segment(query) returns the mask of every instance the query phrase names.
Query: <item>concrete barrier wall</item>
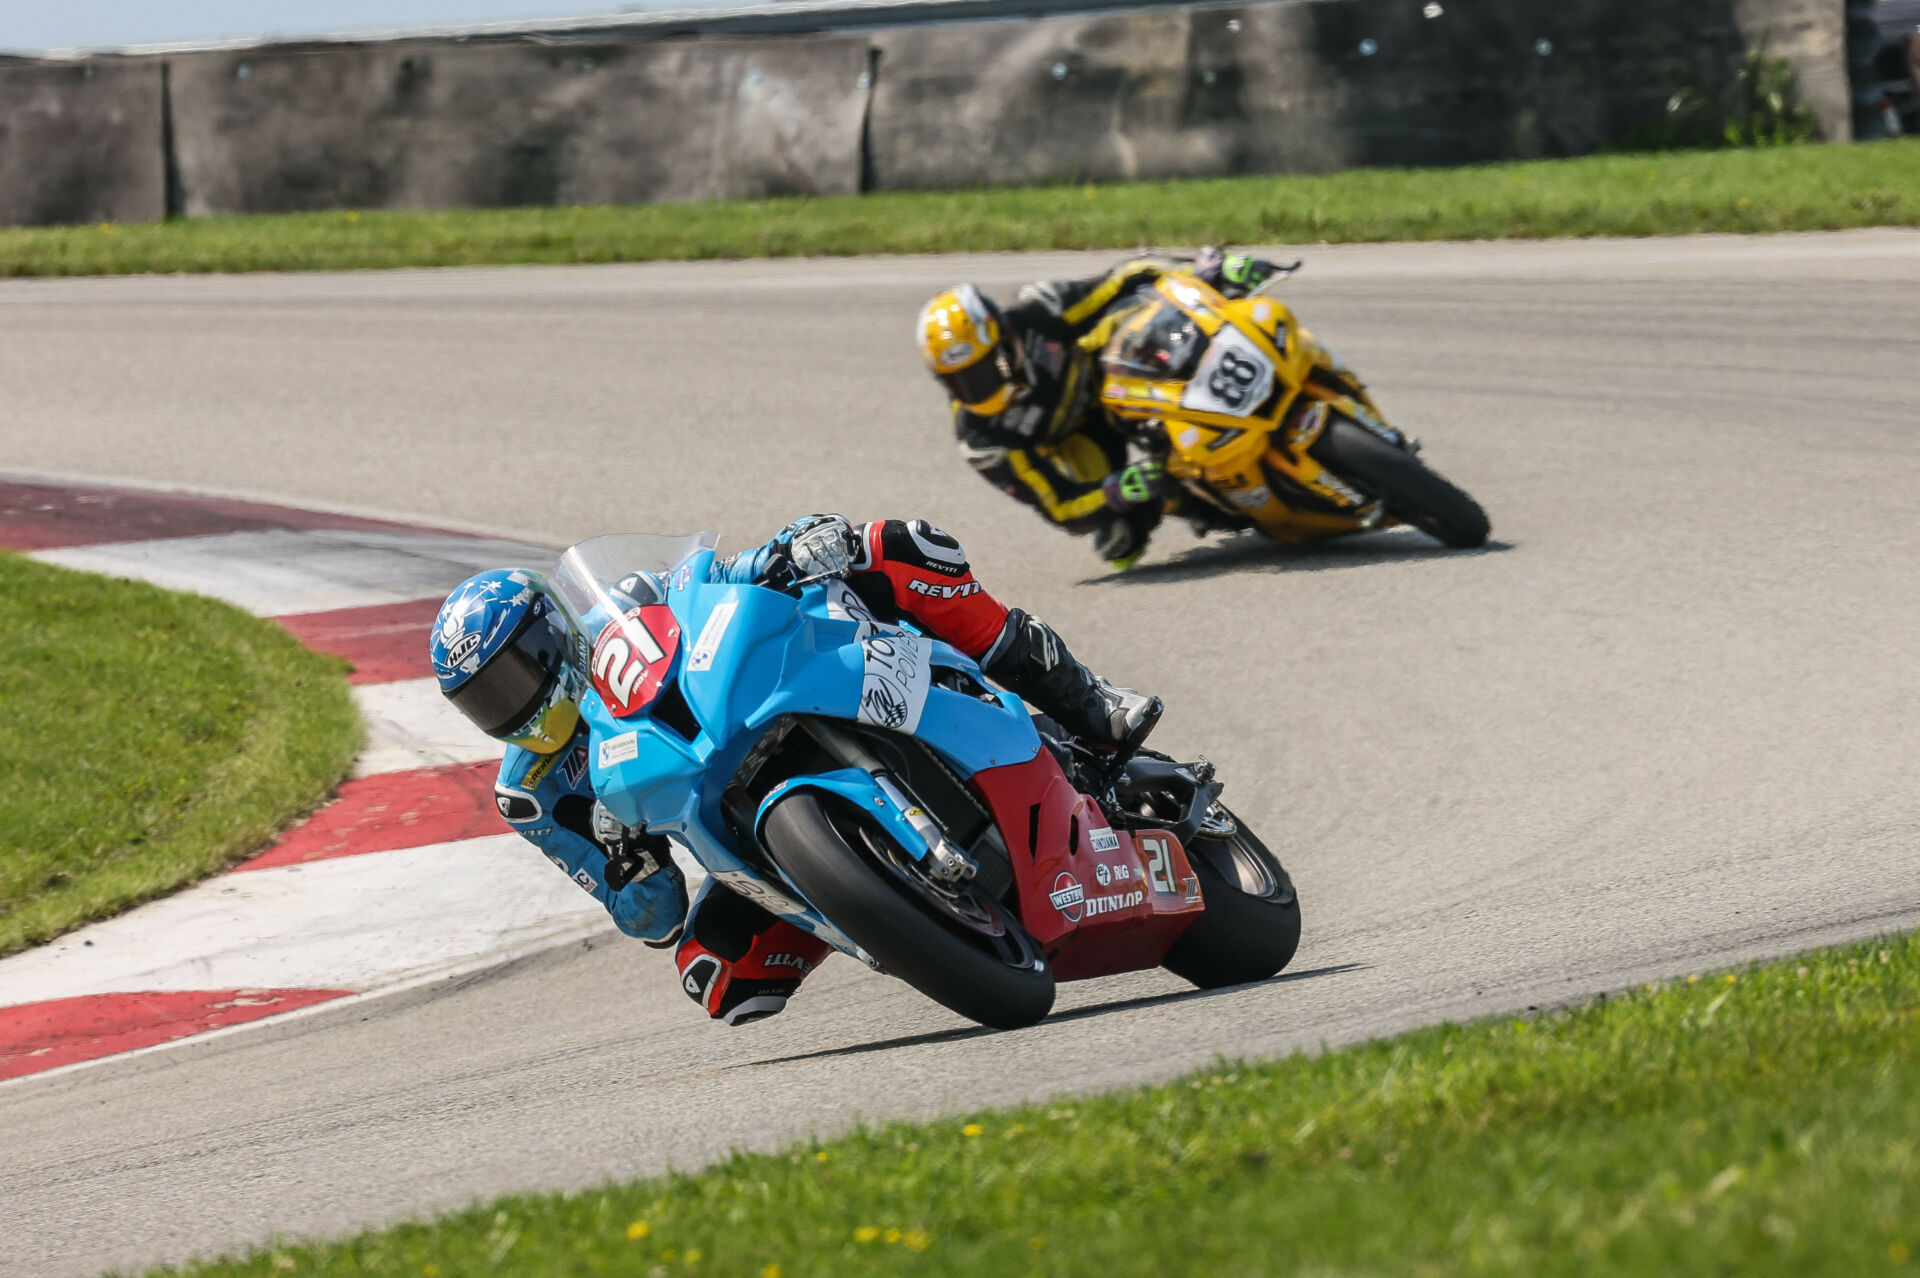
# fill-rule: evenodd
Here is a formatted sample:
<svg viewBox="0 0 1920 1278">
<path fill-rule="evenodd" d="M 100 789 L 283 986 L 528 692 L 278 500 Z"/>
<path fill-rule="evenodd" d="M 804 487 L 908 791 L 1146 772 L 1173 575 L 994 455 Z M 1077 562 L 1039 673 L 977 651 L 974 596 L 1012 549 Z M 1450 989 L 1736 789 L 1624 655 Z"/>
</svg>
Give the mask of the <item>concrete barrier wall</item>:
<svg viewBox="0 0 1920 1278">
<path fill-rule="evenodd" d="M 1412 0 L 1299 0 L 881 31 L 873 36 L 880 58 L 871 125 L 872 180 L 877 187 L 895 189 L 1254 172 L 1323 171 L 1358 165 L 1418 165 L 1585 153 L 1636 137 L 1661 137 L 1676 92 L 1710 100 L 1728 92 L 1743 55 L 1768 30 L 1770 53 L 1791 60 L 1829 138 L 1849 138 L 1841 7 L 1826 0 L 1554 0 L 1444 0 L 1434 17 Z"/>
<path fill-rule="evenodd" d="M 73 63 L 0 62 L 0 225 L 143 221 L 166 214 L 166 186 L 163 117 L 163 68 L 157 63 L 92 62 Z"/>
<path fill-rule="evenodd" d="M 544 47 L 532 44 L 390 44 L 261 50 L 173 58 L 173 111 L 180 178 L 188 214 L 350 207 L 377 208 L 629 203 L 855 193 L 860 189 L 861 133 L 867 107 L 867 44 L 859 38 L 799 37 L 773 40 L 713 40 Z"/>
<path fill-rule="evenodd" d="M 1669 104 L 1726 96 L 1743 58 L 1765 33 L 1770 54 L 1788 59 L 1829 140 L 1851 137 L 1841 0 L 1273 0 L 976 22 L 905 23 L 856 34 L 690 35 L 673 28 L 580 38 L 317 43 L 68 64 L 0 63 L 0 222 L 131 220 L 160 216 L 169 205 L 166 138 L 173 142 L 175 209 L 191 215 L 317 209 L 635 203 L 1025 183 L 1302 171 L 1576 154 L 1636 141 L 1687 141 Z M 796 4 L 792 22 L 819 21 Z"/>
</svg>

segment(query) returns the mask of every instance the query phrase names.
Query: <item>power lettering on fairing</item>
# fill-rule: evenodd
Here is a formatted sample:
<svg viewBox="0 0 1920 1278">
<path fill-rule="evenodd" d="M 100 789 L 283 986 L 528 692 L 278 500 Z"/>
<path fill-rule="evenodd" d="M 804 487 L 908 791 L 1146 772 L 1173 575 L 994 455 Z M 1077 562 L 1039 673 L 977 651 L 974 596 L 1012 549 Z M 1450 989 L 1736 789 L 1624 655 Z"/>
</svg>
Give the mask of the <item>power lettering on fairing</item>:
<svg viewBox="0 0 1920 1278">
<path fill-rule="evenodd" d="M 913 732 L 918 726 L 931 682 L 930 649 L 924 639 L 898 632 L 877 632 L 863 639 L 864 678 L 857 720 L 898 731 Z"/>
</svg>

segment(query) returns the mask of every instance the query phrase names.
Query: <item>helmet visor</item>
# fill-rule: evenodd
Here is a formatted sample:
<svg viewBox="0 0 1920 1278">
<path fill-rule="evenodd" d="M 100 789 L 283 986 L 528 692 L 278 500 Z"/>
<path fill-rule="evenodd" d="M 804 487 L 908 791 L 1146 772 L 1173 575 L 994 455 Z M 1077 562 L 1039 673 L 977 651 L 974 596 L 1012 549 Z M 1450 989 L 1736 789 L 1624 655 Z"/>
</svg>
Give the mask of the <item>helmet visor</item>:
<svg viewBox="0 0 1920 1278">
<path fill-rule="evenodd" d="M 554 622 L 549 606 L 541 606 L 508 644 L 448 697 L 456 708 L 485 733 L 496 738 L 508 737 L 531 721 L 542 710 L 557 683 L 564 663 L 566 635 Z"/>
<path fill-rule="evenodd" d="M 966 405 L 976 405 L 989 402 L 999 395 L 1012 379 L 1012 369 L 1004 348 L 997 348 L 967 367 L 951 373 L 939 374 L 938 379 L 953 398 Z"/>
</svg>

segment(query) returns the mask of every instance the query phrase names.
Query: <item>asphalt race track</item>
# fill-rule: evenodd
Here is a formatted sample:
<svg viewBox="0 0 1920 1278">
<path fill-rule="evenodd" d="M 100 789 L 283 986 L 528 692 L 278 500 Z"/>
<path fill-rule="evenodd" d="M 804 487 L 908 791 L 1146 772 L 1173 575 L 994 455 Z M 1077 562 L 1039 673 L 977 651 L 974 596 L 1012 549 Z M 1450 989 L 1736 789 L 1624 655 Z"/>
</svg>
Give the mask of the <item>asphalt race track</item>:
<svg viewBox="0 0 1920 1278">
<path fill-rule="evenodd" d="M 1314 248 L 1288 293 L 1308 323 L 1368 375 L 1384 407 L 1493 515 L 1495 544 L 1480 553 L 1446 553 L 1405 531 L 1309 551 L 1165 535 L 1146 564 L 1121 579 L 982 483 L 959 461 L 908 337 L 916 306 L 939 285 L 1091 271 L 1106 255 L 22 282 L 0 285 L 1 468 L 198 486 L 566 540 L 615 528 L 723 528 L 735 548 L 808 510 L 928 516 L 963 539 L 989 589 L 1044 613 L 1095 667 L 1167 697 L 1161 747 L 1215 758 L 1235 804 L 1295 872 L 1307 935 L 1290 975 L 1265 985 L 1203 995 L 1158 972 L 1063 988 L 1058 1013 L 1033 1030 L 989 1035 L 842 959 L 827 966 L 784 1017 L 737 1031 L 707 1025 L 656 953 L 611 937 L 463 983 L 0 1089 L 0 1273 L 75 1274 L 392 1221 L 509 1189 L 587 1185 L 879 1119 L 1161 1078 L 1221 1055 L 1285 1053 L 1434 1021 L 1549 1004 L 1651 978 L 1920 923 L 1920 433 L 1916 405 L 1920 233 L 1771 239 Z"/>
</svg>

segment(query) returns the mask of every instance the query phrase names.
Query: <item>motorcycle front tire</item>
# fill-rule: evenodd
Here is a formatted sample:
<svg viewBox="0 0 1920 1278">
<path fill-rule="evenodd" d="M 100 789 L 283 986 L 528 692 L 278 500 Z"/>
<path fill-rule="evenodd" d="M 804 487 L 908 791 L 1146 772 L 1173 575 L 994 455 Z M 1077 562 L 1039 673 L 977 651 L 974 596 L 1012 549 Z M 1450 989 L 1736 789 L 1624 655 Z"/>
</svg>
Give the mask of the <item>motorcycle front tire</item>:
<svg viewBox="0 0 1920 1278">
<path fill-rule="evenodd" d="M 994 1029 L 1029 1027 L 1048 1015 L 1055 997 L 1055 981 L 1051 966 L 1039 958 L 1039 946 L 1021 929 L 1017 937 L 1032 959 L 1014 966 L 915 899 L 908 888 L 870 861 L 868 854 L 851 843 L 816 794 L 801 790 L 781 800 L 768 815 L 763 832 L 770 855 L 812 905 L 877 961 L 882 968 L 958 1014 Z M 1007 925 L 1019 930 L 1019 920 L 1006 916 Z"/>
<path fill-rule="evenodd" d="M 1246 826 L 1235 818 L 1236 831 L 1228 838 L 1196 837 L 1186 849 L 1188 860 L 1201 885 L 1205 910 L 1167 953 L 1162 966 L 1200 988 L 1209 989 L 1269 979 L 1283 969 L 1296 953 L 1302 928 L 1298 895 L 1282 864 Z"/>
<path fill-rule="evenodd" d="M 1449 547 L 1468 549 L 1483 546 L 1491 530 L 1487 515 L 1472 497 L 1420 461 L 1417 457 L 1350 420 L 1335 418 L 1310 448 L 1320 463 L 1383 502 L 1390 515 L 1428 534 Z"/>
</svg>

